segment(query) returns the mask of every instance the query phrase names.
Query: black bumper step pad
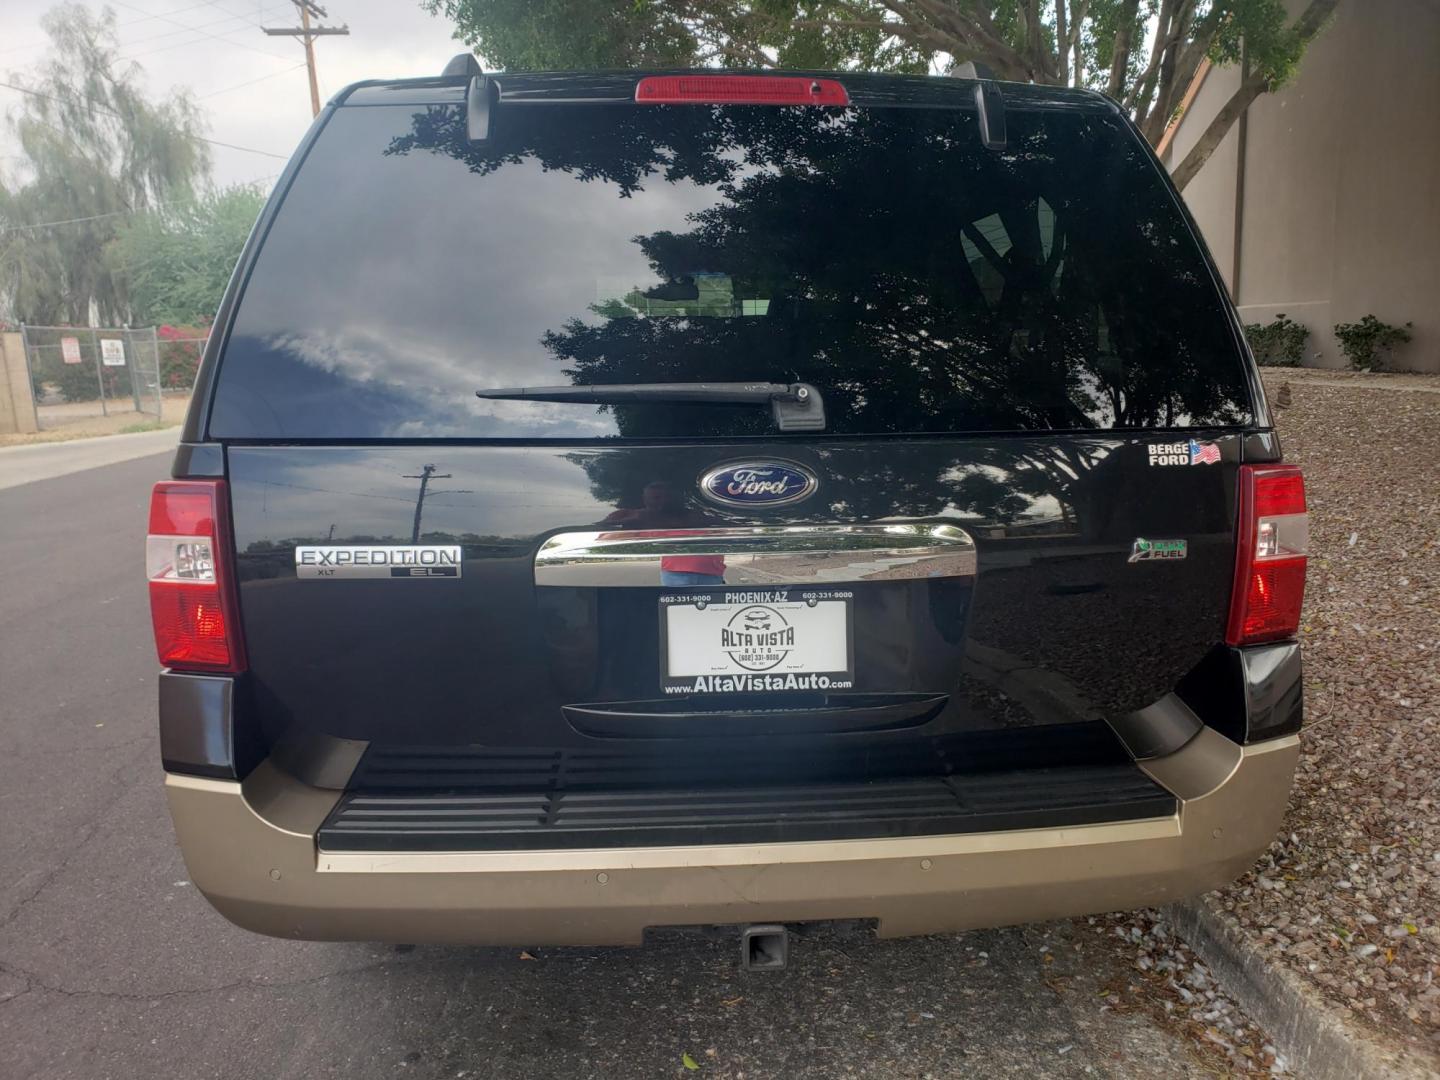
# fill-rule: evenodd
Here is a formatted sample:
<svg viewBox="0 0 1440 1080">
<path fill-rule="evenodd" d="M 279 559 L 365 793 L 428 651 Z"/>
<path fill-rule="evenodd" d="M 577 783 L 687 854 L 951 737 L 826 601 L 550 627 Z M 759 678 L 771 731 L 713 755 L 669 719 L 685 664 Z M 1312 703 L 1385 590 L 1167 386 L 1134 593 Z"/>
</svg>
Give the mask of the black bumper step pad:
<svg viewBox="0 0 1440 1080">
<path fill-rule="evenodd" d="M 466 750 L 463 768 L 455 753 L 425 758 L 389 750 L 360 765 L 355 789 L 344 796 L 318 832 L 319 847 L 327 851 L 474 851 L 784 842 L 933 835 L 1081 825 L 1169 816 L 1177 810 L 1176 799 L 1130 762 L 956 774 L 940 760 L 883 763 L 930 767 L 869 779 L 838 778 L 772 783 L 729 761 L 723 785 L 709 769 L 681 767 L 693 762 L 660 757 L 637 760 L 633 754 L 597 755 L 591 752 Z M 409 791 L 372 783 L 398 772 L 425 779 Z M 435 772 L 448 765 L 443 789 Z M 912 756 L 925 744 L 911 743 L 906 756 Z"/>
<path fill-rule="evenodd" d="M 722 786 L 781 787 L 814 782 L 868 781 L 1009 771 L 1020 761 L 1030 770 L 1056 768 L 1063 771 L 1097 765 L 1132 764 L 1130 757 L 1107 724 L 1079 723 L 922 737 L 864 738 L 767 737 L 763 739 L 658 740 L 576 749 L 540 747 L 370 745 L 347 787 L 364 793 L 487 792 L 523 789 L 615 790 Z"/>
</svg>

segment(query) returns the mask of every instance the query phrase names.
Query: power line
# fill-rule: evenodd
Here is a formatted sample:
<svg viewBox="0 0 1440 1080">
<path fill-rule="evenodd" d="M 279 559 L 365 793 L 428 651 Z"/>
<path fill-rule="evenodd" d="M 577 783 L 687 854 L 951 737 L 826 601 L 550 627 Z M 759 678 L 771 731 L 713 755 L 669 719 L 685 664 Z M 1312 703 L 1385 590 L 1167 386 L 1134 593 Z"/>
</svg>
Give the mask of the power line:
<svg viewBox="0 0 1440 1080">
<path fill-rule="evenodd" d="M 279 154 L 211 139 L 195 135 L 186 136 L 212 145 L 239 151 L 262 155 L 284 161 L 289 159 L 290 155 L 284 154 Z"/>
<path fill-rule="evenodd" d="M 184 30 L 198 33 L 202 37 L 243 48 L 265 55 L 285 59 L 277 54 L 256 48 L 243 41 L 217 34 L 205 33 L 204 26 L 213 24 L 203 24 L 197 27 L 163 15 L 152 16 Z M 151 14 L 125 0 L 112 0 L 110 1 L 143 14 Z M 245 22 L 251 22 L 247 17 L 237 15 L 233 12 L 222 8 L 230 17 L 219 22 L 226 22 L 236 19 Z M 205 6 L 214 7 L 213 1 Z"/>
<path fill-rule="evenodd" d="M 179 27 L 199 33 L 204 37 L 242 48 L 265 55 L 284 60 L 289 58 L 251 46 L 244 42 L 219 35 L 206 33 L 198 28 L 178 21 L 169 17 L 156 15 L 155 17 Z M 111 0 L 121 6 L 146 14 L 151 14 L 123 0 Z"/>
<path fill-rule="evenodd" d="M 121 53 L 135 46 L 166 38 L 182 36 L 208 28 L 238 21 L 248 25 L 259 25 L 253 21 L 238 15 L 232 15 L 213 22 L 200 24 L 193 31 L 186 29 L 178 29 L 135 41 L 122 43 L 117 47 Z M 180 41 L 141 51 L 118 56 L 117 61 L 129 62 L 170 50 L 198 44 L 200 39 L 186 37 Z M 283 5 L 265 10 L 283 11 Z M 231 40 L 227 38 L 216 38 L 227 43 Z M 279 54 L 264 53 L 279 58 Z M 236 31 L 243 30 L 244 26 L 235 28 Z"/>
<path fill-rule="evenodd" d="M 0 228 L 0 233 L 24 231 L 82 223 L 119 216 L 127 216 L 143 214 L 165 206 L 175 205 L 179 200 L 170 200 L 156 203 L 142 210 L 129 209 L 88 216 Z M 277 178 L 280 174 L 271 175 L 243 182 L 242 186 L 262 183 Z"/>
<path fill-rule="evenodd" d="M 253 20 L 227 11 L 225 17 L 195 26 L 167 31 L 128 41 L 119 42 L 115 47 L 117 52 L 116 62 L 128 62 L 157 53 L 197 43 L 197 39 L 192 38 L 136 53 L 128 51 L 139 46 L 166 39 L 197 33 L 205 36 L 204 32 L 214 27 L 234 23 L 253 24 Z M 244 27 L 236 26 L 233 30 L 238 31 Z M 219 38 L 215 39 L 229 41 Z"/>
<path fill-rule="evenodd" d="M 259 20 L 264 5 L 262 0 L 256 0 L 256 11 L 254 17 L 244 12 L 237 12 L 223 3 L 219 0 L 207 0 L 208 5 L 219 11 L 225 12 L 254 25 L 259 25 Z"/>
<path fill-rule="evenodd" d="M 194 100 L 201 101 L 228 92 L 255 84 L 273 78 L 285 75 L 307 66 L 303 61 L 286 69 L 265 75 L 237 84 L 217 90 L 199 96 Z"/>
<path fill-rule="evenodd" d="M 115 29 L 161 18 L 166 15 L 177 14 L 213 5 L 213 0 L 202 0 L 202 2 L 193 4 L 164 13 L 148 14 L 140 18 L 128 19 L 115 24 Z M 43 43 L 33 43 L 7 47 L 0 50 L 0 55 L 18 51 L 37 51 L 46 47 Z"/>
<path fill-rule="evenodd" d="M 230 149 L 257 154 L 281 160 L 288 160 L 289 155 L 275 153 L 212 139 L 192 133 L 181 132 L 182 137 Z M 33 90 L 29 88 L 6 82 L 0 82 L 0 86 L 36 97 L 66 105 L 65 100 L 56 96 Z M 119 119 L 125 119 L 122 115 L 88 98 L 81 98 L 91 109 Z"/>
<path fill-rule="evenodd" d="M 254 0 L 255 9 L 253 14 L 235 13 L 257 27 L 262 26 L 262 20 L 272 14 L 289 6 L 293 0 L 282 0 L 278 3 L 269 3 L 264 0 Z M 234 10 L 217 0 L 207 0 L 210 4 L 221 10 L 229 12 Z"/>
<path fill-rule="evenodd" d="M 0 228 L 0 233 L 5 233 L 35 230 L 45 228 L 89 222 L 119 216 L 129 215 L 141 212 L 133 210 L 124 210 L 61 220 Z"/>
</svg>

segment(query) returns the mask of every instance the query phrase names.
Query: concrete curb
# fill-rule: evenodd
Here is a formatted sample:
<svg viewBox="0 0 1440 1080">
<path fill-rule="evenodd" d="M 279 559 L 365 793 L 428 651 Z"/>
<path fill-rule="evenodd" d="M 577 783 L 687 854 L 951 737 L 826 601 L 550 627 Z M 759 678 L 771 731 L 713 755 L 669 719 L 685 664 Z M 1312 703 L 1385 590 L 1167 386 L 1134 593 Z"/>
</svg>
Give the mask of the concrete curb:
<svg viewBox="0 0 1440 1080">
<path fill-rule="evenodd" d="M 1232 918 L 1218 909 L 1207 896 L 1167 906 L 1166 915 L 1231 996 L 1266 1031 L 1294 1074 L 1315 1080 L 1354 1080 L 1358 1078 L 1385 1078 L 1389 1080 L 1431 1080 L 1440 1075 L 1440 1060 L 1425 1061 L 1408 1050 L 1384 1046 L 1371 1034 L 1348 1022 L 1312 987 L 1290 971 L 1269 963 Z"/>
<path fill-rule="evenodd" d="M 182 424 L 175 424 L 167 427 L 138 432 L 85 436 L 76 438 L 18 443 L 0 447 L 0 457 L 20 457 L 31 456 L 64 447 L 110 447 L 124 448 L 133 445 L 139 445 L 147 441 L 166 441 L 161 436 L 169 435 L 169 440 L 178 445 Z"/>
<path fill-rule="evenodd" d="M 24 444 L 0 448 L 0 491 L 34 482 L 56 478 L 85 470 L 123 462 L 167 451 L 173 453 L 179 439 L 180 427 L 171 427 L 153 431 L 102 436 L 56 442 Z"/>
</svg>

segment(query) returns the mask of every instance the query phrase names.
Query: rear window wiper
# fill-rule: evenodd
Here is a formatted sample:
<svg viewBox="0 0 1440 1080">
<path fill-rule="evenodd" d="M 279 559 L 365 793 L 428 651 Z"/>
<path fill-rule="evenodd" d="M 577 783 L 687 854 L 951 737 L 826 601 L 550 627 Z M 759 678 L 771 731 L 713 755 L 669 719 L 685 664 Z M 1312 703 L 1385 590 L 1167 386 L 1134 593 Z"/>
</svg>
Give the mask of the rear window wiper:
<svg viewBox="0 0 1440 1080">
<path fill-rule="evenodd" d="M 486 399 L 542 401 L 593 404 L 677 403 L 684 404 L 770 404 L 779 431 L 823 431 L 825 427 L 823 400 L 815 387 L 802 383 L 701 382 L 697 383 L 637 383 L 495 388 L 476 390 L 476 396 Z"/>
</svg>

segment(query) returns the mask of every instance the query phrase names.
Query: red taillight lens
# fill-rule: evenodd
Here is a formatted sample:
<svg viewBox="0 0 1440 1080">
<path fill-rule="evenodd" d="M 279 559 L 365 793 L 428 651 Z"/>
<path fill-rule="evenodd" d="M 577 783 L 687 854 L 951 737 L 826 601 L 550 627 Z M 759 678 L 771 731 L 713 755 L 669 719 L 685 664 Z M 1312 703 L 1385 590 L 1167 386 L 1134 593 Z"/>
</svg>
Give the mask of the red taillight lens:
<svg viewBox="0 0 1440 1080">
<path fill-rule="evenodd" d="M 1297 468 L 1286 466 L 1283 472 L 1276 469 L 1266 469 L 1258 473 L 1254 489 L 1254 511 L 1257 518 L 1287 515 L 1305 514 L 1307 510 L 1303 477 Z"/>
<path fill-rule="evenodd" d="M 179 535 L 208 534 L 214 532 L 215 504 L 215 493 L 208 482 L 165 482 L 157 484 L 152 494 L 148 533 L 163 535 Z"/>
<path fill-rule="evenodd" d="M 150 588 L 152 618 L 159 660 L 164 666 L 180 669 L 192 667 L 208 670 L 234 671 L 225 615 L 218 599 L 197 586 L 152 582 Z"/>
<path fill-rule="evenodd" d="M 174 669 L 236 673 L 244 669 L 245 661 L 237 617 L 237 607 L 228 561 L 230 542 L 224 481 L 167 481 L 156 484 L 152 494 L 146 550 L 147 573 L 154 633 L 159 663 Z"/>
<path fill-rule="evenodd" d="M 700 75 L 648 76 L 637 83 L 635 94 L 636 103 L 667 104 L 695 104 L 699 103 L 732 104 L 816 105 L 844 106 L 849 104 L 849 96 L 844 86 L 836 80 L 777 76 Z"/>
<path fill-rule="evenodd" d="M 1239 471 L 1239 520 L 1236 568 L 1226 635 L 1227 644 L 1237 646 L 1293 638 L 1298 632 L 1304 592 L 1308 543 L 1308 525 L 1303 478 L 1298 467 L 1242 465 Z"/>
</svg>

